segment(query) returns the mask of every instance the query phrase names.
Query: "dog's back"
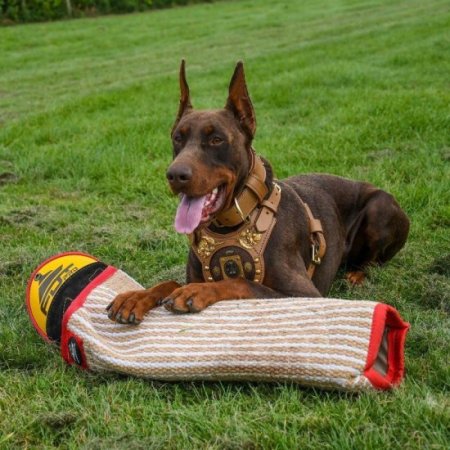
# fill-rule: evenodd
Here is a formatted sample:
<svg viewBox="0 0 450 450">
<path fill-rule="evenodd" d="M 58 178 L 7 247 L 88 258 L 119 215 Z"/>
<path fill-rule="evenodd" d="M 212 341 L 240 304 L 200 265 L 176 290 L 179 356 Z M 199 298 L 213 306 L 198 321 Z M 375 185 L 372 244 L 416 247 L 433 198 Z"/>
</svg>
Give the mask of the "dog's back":
<svg viewBox="0 0 450 450">
<path fill-rule="evenodd" d="M 383 264 L 393 257 L 405 244 L 409 230 L 409 220 L 393 196 L 369 183 L 356 181 L 337 176 L 325 174 L 296 175 L 283 181 L 292 188 L 301 199 L 308 204 L 313 212 L 323 223 L 325 235 L 329 247 L 334 246 L 342 251 L 340 264 L 344 264 L 349 272 L 361 272 L 370 264 Z M 359 279 L 364 275 L 358 273 Z M 336 241 L 342 241 L 341 245 Z"/>
</svg>

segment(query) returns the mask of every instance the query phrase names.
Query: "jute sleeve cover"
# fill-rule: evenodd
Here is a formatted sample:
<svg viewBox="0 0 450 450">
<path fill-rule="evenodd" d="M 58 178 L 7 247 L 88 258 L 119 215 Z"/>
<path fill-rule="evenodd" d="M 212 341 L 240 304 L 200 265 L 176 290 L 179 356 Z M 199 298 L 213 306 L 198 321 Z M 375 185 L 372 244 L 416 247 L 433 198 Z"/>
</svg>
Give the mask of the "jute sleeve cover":
<svg viewBox="0 0 450 450">
<path fill-rule="evenodd" d="M 119 293 L 143 287 L 122 271 L 110 266 L 84 288 L 65 313 L 62 325 L 61 348 L 62 355 L 67 362 L 95 372 L 114 372 L 157 380 L 229 380 L 288 381 L 307 386 L 353 391 L 380 389 L 389 389 L 400 383 L 404 374 L 404 343 L 409 326 L 391 306 L 377 302 L 320 298 L 311 299 L 303 298 L 236 300 L 220 302 L 197 314 L 175 315 L 160 307 L 150 311 L 139 326 L 117 324 L 108 319 L 105 308 Z"/>
</svg>

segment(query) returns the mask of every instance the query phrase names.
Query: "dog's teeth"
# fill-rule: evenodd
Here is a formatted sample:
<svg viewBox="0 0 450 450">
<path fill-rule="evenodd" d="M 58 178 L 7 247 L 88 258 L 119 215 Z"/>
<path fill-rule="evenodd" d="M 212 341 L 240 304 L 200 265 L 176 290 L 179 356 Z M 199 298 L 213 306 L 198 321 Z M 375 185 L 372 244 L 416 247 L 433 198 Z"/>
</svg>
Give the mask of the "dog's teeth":
<svg viewBox="0 0 450 450">
<path fill-rule="evenodd" d="M 217 186 L 216 188 L 213 189 L 212 194 L 217 194 L 218 190 Z"/>
</svg>

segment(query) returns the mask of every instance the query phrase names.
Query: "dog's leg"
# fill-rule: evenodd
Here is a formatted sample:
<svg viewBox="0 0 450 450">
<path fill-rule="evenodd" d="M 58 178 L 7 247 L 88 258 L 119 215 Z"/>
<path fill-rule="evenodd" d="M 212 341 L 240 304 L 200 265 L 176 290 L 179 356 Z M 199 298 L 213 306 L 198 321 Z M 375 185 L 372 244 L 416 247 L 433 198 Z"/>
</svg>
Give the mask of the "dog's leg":
<svg viewBox="0 0 450 450">
<path fill-rule="evenodd" d="M 310 297 L 318 297 L 321 295 L 308 279 L 302 279 L 297 282 L 298 286 L 287 293 L 283 293 L 272 289 L 268 287 L 242 278 L 205 283 L 191 283 L 174 290 L 167 298 L 162 301 L 162 305 L 167 309 L 175 313 L 181 313 L 198 312 L 215 303 L 223 300 L 257 298 L 280 298 L 289 296 Z"/>
<path fill-rule="evenodd" d="M 161 301 L 171 294 L 175 290 L 181 285 L 174 281 L 166 281 L 146 290 L 134 291 L 129 291 L 118 295 L 107 307 L 108 315 L 110 319 L 119 323 L 128 324 L 138 324 L 142 321 L 145 314 L 151 309 L 159 305 Z"/>
<path fill-rule="evenodd" d="M 349 270 L 345 275 L 345 277 L 349 283 L 356 286 L 357 285 L 361 285 L 363 284 L 366 277 L 366 275 L 365 271 L 361 270 Z"/>
<path fill-rule="evenodd" d="M 383 264 L 391 259 L 405 244 L 409 230 L 409 219 L 392 196 L 381 190 L 371 197 L 355 221 L 351 232 L 350 247 L 347 259 L 347 267 L 348 271 L 346 278 L 351 284 L 362 284 L 365 278 L 365 270 L 369 265 Z"/>
</svg>

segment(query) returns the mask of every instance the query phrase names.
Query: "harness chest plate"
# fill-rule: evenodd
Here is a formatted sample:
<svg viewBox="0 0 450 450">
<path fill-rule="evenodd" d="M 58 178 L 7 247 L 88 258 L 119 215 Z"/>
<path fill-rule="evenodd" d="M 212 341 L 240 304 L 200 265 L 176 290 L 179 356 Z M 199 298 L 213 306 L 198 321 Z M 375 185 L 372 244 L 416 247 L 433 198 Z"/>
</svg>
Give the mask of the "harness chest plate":
<svg viewBox="0 0 450 450">
<path fill-rule="evenodd" d="M 238 229 L 226 234 L 215 233 L 208 228 L 200 229 L 191 236 L 191 247 L 201 263 L 203 276 L 205 281 L 218 281 L 226 279 L 244 278 L 259 283 L 263 282 L 265 272 L 264 251 L 276 223 L 276 212 L 280 198 L 281 190 L 278 185 L 274 184 L 274 188 L 268 200 L 258 207 L 254 209 L 248 217 Z"/>
<path fill-rule="evenodd" d="M 274 216 L 268 229 L 261 233 L 257 232 L 252 223 L 246 223 L 235 232 L 224 235 L 219 234 L 207 229 L 201 230 L 197 239 L 198 244 L 192 243 L 192 248 L 202 265 L 202 270 L 205 281 L 218 281 L 226 279 L 243 278 L 259 283 L 262 283 L 264 276 L 264 260 L 263 256 L 265 248 L 277 219 Z"/>
</svg>

